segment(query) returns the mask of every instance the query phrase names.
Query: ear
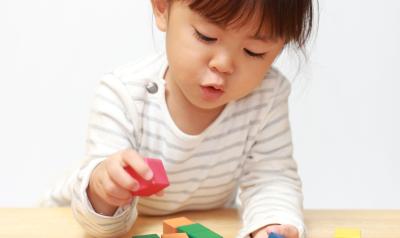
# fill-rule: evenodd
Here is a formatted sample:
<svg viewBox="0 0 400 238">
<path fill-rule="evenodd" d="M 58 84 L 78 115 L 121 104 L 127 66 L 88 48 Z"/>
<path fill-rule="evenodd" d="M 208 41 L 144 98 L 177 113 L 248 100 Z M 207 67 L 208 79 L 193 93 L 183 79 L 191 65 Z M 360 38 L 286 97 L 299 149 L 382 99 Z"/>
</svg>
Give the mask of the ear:
<svg viewBox="0 0 400 238">
<path fill-rule="evenodd" d="M 169 3 L 171 1 L 169 0 L 151 0 L 153 11 L 154 17 L 155 15 L 156 24 L 160 31 L 166 32 L 168 24 Z"/>
</svg>

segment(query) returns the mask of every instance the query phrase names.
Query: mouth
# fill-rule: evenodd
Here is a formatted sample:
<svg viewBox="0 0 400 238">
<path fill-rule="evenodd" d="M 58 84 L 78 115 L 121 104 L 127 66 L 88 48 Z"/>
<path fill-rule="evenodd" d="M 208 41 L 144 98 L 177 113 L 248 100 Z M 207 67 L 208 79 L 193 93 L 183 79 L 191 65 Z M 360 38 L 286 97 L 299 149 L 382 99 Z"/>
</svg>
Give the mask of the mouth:
<svg viewBox="0 0 400 238">
<path fill-rule="evenodd" d="M 225 91 L 221 88 L 218 88 L 214 86 L 201 86 L 201 90 L 203 99 L 207 100 L 208 101 L 212 101 L 216 100 L 222 96 L 224 92 Z"/>
</svg>

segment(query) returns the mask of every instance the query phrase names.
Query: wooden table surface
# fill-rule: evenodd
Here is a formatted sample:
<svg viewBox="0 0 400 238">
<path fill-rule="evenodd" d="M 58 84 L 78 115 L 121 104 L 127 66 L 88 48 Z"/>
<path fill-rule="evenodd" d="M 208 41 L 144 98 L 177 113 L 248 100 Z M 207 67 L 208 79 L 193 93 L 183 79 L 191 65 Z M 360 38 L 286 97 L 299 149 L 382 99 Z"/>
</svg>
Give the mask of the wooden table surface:
<svg viewBox="0 0 400 238">
<path fill-rule="evenodd" d="M 48 237 L 67 238 L 90 238 L 77 223 L 74 219 L 70 208 L 0 208 L 0 238 L 44 238 Z M 305 210 L 305 218 L 308 229 L 308 238 L 332 238 L 336 227 L 352 227 L 361 229 L 363 238 L 400 238 L 400 210 Z M 161 233 L 162 229 L 162 220 L 169 218 L 180 216 L 185 216 L 195 222 L 199 222 L 221 234 L 226 238 L 234 238 L 240 226 L 240 220 L 236 210 L 230 209 L 223 209 L 200 212 L 185 212 L 176 214 L 171 216 L 157 217 L 140 217 L 131 230 L 124 238 L 130 238 L 133 234 Z"/>
</svg>

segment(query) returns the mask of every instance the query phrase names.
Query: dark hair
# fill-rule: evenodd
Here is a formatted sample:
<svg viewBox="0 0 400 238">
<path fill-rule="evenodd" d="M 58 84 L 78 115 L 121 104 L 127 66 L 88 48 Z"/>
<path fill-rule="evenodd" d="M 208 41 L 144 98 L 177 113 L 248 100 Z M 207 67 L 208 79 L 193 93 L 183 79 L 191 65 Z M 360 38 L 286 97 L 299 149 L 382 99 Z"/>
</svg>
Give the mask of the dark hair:
<svg viewBox="0 0 400 238">
<path fill-rule="evenodd" d="M 245 25 L 247 21 L 257 16 L 258 26 L 255 33 L 261 36 L 269 31 L 269 37 L 275 38 L 276 37 L 283 38 L 286 44 L 293 44 L 300 48 L 304 48 L 306 42 L 309 38 L 313 27 L 313 0 L 180 0 L 187 3 L 190 9 L 198 13 L 213 23 L 225 28 L 228 27 L 241 27 Z"/>
</svg>

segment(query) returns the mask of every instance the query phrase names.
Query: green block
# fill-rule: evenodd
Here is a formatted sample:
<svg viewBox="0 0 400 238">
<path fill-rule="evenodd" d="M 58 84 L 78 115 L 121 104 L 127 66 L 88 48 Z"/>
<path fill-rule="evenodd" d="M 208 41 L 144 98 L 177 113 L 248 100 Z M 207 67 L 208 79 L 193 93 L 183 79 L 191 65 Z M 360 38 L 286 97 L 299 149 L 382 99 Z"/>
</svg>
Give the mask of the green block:
<svg viewBox="0 0 400 238">
<path fill-rule="evenodd" d="M 193 224 L 182 226 L 177 227 L 178 232 L 183 232 L 188 234 L 189 238 L 223 238 L 223 237 L 204 226 L 198 223 L 193 223 Z"/>
<path fill-rule="evenodd" d="M 156 234 L 147 234 L 145 235 L 134 236 L 131 238 L 161 238 Z"/>
<path fill-rule="evenodd" d="M 190 232 L 195 232 L 207 230 L 209 229 L 204 226 L 198 223 L 194 223 L 192 224 L 186 225 L 177 227 L 177 229 L 178 231 L 187 233 Z"/>
</svg>

